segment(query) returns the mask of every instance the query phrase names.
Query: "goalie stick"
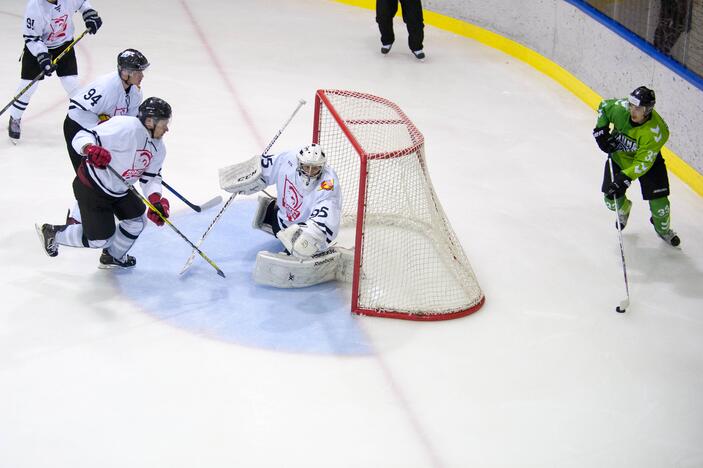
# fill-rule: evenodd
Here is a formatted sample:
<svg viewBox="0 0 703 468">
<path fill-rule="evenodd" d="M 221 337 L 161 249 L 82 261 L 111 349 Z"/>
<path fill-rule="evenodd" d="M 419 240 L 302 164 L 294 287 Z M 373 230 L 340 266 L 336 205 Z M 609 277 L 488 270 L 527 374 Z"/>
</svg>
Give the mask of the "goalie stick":
<svg viewBox="0 0 703 468">
<path fill-rule="evenodd" d="M 235 198 L 238 193 L 233 193 L 225 203 L 208 227 L 197 243 L 181 270 L 179 275 L 183 275 L 192 265 L 198 248 L 203 242 L 209 233 L 225 211 Z M 301 107 L 307 102 L 301 98 L 296 107 L 288 119 L 278 131 L 262 153 L 262 155 L 266 155 L 270 149 L 282 133 L 292 120 Z"/>
<path fill-rule="evenodd" d="M 196 246 L 169 221 L 161 212 L 132 186 L 128 184 L 122 176 L 113 168 L 108 164 L 106 167 L 109 171 L 121 180 L 129 190 L 139 198 L 152 210 L 182 238 L 202 257 L 217 271 L 217 274 L 224 278 L 225 276 L 224 272 L 203 252 Z"/>
<path fill-rule="evenodd" d="M 164 181 L 162 179 L 162 185 L 192 209 L 197 212 L 201 212 L 210 208 L 217 205 L 222 202 L 222 197 L 218 195 L 210 200 L 200 205 L 196 205 L 191 202 L 178 192 L 172 187 Z"/>
</svg>

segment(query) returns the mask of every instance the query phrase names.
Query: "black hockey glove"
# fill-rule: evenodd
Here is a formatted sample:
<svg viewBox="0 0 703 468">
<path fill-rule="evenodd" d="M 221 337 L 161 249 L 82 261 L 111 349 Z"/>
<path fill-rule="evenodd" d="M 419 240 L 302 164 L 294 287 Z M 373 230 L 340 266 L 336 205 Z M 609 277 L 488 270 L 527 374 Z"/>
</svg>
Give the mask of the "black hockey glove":
<svg viewBox="0 0 703 468">
<path fill-rule="evenodd" d="M 611 197 L 615 196 L 619 197 L 623 195 L 627 189 L 631 184 L 631 179 L 626 175 L 622 171 L 615 176 L 613 181 L 608 187 L 605 193 L 606 196 Z"/>
<path fill-rule="evenodd" d="M 610 154 L 616 151 L 618 147 L 617 140 L 611 135 L 608 127 L 603 127 L 597 128 L 593 130 L 593 135 L 600 149 L 605 153 Z"/>
<path fill-rule="evenodd" d="M 91 9 L 85 11 L 82 15 L 84 20 L 86 29 L 88 30 L 90 34 L 95 34 L 102 25 L 102 20 L 96 11 Z"/>
<path fill-rule="evenodd" d="M 37 54 L 36 58 L 38 62 L 40 67 L 44 72 L 44 76 L 51 76 L 51 75 L 55 69 L 55 65 L 52 63 L 52 59 L 50 54 L 46 52 L 41 52 Z"/>
</svg>

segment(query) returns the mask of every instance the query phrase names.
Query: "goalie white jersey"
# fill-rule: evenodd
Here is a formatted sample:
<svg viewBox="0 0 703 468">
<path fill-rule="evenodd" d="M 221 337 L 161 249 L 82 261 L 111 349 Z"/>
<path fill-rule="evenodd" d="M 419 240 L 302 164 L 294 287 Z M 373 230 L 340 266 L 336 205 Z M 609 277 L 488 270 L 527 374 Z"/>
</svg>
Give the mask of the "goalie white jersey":
<svg viewBox="0 0 703 468">
<path fill-rule="evenodd" d="M 90 129 L 100 123 L 99 115 L 106 115 L 112 117 L 119 115 L 137 116 L 139 106 L 143 98 L 140 88 L 134 84 L 125 90 L 118 71 L 100 77 L 91 83 L 75 92 L 70 99 L 68 117 L 85 129 Z"/>
<path fill-rule="evenodd" d="M 277 190 L 277 217 L 280 226 L 284 229 L 294 224 L 299 224 L 313 221 L 323 232 L 328 246 L 337 236 L 339 231 L 342 200 L 342 196 L 337 175 L 329 165 L 325 166 L 319 179 L 308 187 L 302 182 L 297 170 L 297 151 L 288 151 L 277 155 L 266 155 L 261 157 L 262 177 L 267 186 L 275 183 Z"/>
<path fill-rule="evenodd" d="M 88 0 L 58 0 L 55 5 L 45 0 L 29 0 L 25 13 L 25 20 L 23 34 L 26 46 L 34 56 L 41 52 L 46 52 L 50 49 L 56 48 L 69 41 L 73 40 L 74 32 L 73 16 L 78 10 L 82 13 L 89 9 L 93 9 Z"/>
<path fill-rule="evenodd" d="M 154 139 L 138 118 L 130 116 L 116 116 L 104 123 L 95 127 L 91 130 L 82 130 L 77 133 L 72 142 L 74 148 L 79 154 L 83 154 L 82 150 L 85 145 L 92 144 L 100 146 L 109 150 L 112 158 L 109 165 L 131 185 L 140 180 L 143 194 L 161 193 L 161 177 L 160 173 L 166 154 L 166 149 L 161 139 Z M 87 173 L 97 186 L 110 196 L 119 197 L 126 195 L 128 189 L 123 182 L 107 169 L 100 169 L 90 165 L 86 165 Z"/>
</svg>

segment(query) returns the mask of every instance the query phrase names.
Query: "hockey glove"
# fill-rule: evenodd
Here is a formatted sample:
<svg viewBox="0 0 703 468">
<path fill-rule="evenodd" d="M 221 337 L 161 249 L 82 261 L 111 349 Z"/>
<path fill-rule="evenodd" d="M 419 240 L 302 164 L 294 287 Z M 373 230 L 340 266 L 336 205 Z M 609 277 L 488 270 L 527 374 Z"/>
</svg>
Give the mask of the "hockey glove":
<svg viewBox="0 0 703 468">
<path fill-rule="evenodd" d="M 152 193 L 148 198 L 148 200 L 161 214 L 164 218 L 168 218 L 170 213 L 170 206 L 169 202 L 166 198 L 162 198 L 160 194 L 156 193 Z M 147 213 L 147 217 L 158 226 L 164 225 L 164 220 L 152 209 L 150 207 Z"/>
<path fill-rule="evenodd" d="M 90 144 L 84 150 L 87 157 L 87 162 L 93 166 L 101 169 L 105 169 L 111 160 L 111 156 L 110 152 L 106 149 L 102 147 L 95 145 Z"/>
<path fill-rule="evenodd" d="M 52 59 L 50 54 L 46 52 L 41 52 L 37 54 L 36 58 L 38 62 L 40 67 L 43 71 L 45 76 L 51 76 L 51 75 L 55 69 L 55 65 L 52 63 Z"/>
<path fill-rule="evenodd" d="M 611 198 L 616 195 L 619 197 L 623 195 L 627 189 L 631 184 L 631 179 L 626 175 L 622 171 L 615 176 L 615 177 L 612 183 L 608 187 L 605 193 L 605 195 Z"/>
<path fill-rule="evenodd" d="M 91 9 L 85 11 L 82 15 L 84 20 L 86 29 L 88 30 L 90 34 L 95 34 L 102 25 L 102 20 L 96 11 Z"/>
<path fill-rule="evenodd" d="M 601 127 L 593 130 L 593 135 L 600 149 L 605 153 L 610 154 L 616 151 L 618 146 L 616 139 L 611 135 L 608 127 Z"/>
</svg>

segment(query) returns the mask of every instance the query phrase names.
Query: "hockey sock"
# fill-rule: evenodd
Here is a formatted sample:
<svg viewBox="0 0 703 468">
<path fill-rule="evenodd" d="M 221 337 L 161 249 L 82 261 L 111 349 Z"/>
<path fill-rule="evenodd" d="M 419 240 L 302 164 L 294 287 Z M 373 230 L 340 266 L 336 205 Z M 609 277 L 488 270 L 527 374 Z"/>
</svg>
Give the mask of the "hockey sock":
<svg viewBox="0 0 703 468">
<path fill-rule="evenodd" d="M 38 88 L 38 82 L 33 85 L 18 99 L 14 101 L 10 109 L 10 115 L 13 119 L 17 120 L 21 119 L 22 116 L 27 107 L 32 96 Z M 17 89 L 17 93 L 21 92 L 31 81 L 29 80 L 21 80 L 19 85 Z"/>
<path fill-rule="evenodd" d="M 72 95 L 75 90 L 77 90 L 80 85 L 79 79 L 77 75 L 72 75 L 66 76 L 59 77 L 62 85 L 66 92 L 69 97 Z"/>
<path fill-rule="evenodd" d="M 668 197 L 663 197 L 655 199 L 649 201 L 650 209 L 652 216 L 653 225 L 657 233 L 661 235 L 668 233 L 670 229 L 670 205 Z"/>
<path fill-rule="evenodd" d="M 73 219 L 74 223 L 81 223 L 82 221 L 80 210 L 78 204 L 77 200 L 73 206 L 70 210 L 69 215 L 69 219 Z"/>
<path fill-rule="evenodd" d="M 65 227 L 65 229 L 58 231 L 56 235 L 56 240 L 58 244 L 73 247 L 86 247 L 83 240 L 83 230 L 82 225 L 78 224 L 73 224 Z"/>
<path fill-rule="evenodd" d="M 125 220 L 120 222 L 109 246 L 107 249 L 110 255 L 117 259 L 122 259 L 130 249 L 144 228 L 144 219 L 141 217 Z"/>
<path fill-rule="evenodd" d="M 611 197 L 604 196 L 604 201 L 607 208 L 612 211 L 615 211 L 615 207 L 617 202 L 617 207 L 620 213 L 627 216 L 630 211 L 632 206 L 632 202 L 625 196 L 620 197 L 616 199 L 614 204 L 613 198 Z"/>
</svg>

